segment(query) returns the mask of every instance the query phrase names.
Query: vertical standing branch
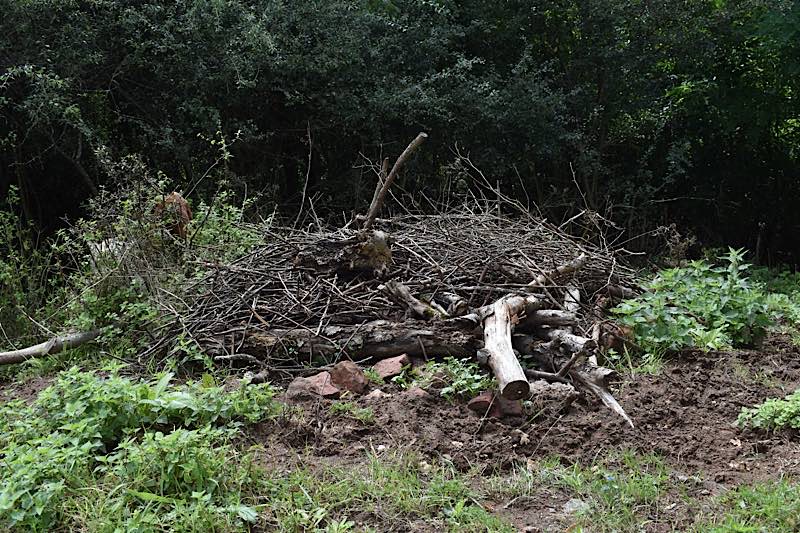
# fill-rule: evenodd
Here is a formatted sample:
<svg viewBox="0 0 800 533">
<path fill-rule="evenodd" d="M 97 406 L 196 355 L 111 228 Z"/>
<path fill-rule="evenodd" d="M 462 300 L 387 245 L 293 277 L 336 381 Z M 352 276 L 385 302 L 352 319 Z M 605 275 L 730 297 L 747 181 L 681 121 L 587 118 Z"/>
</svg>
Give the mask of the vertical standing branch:
<svg viewBox="0 0 800 533">
<path fill-rule="evenodd" d="M 396 178 L 399 171 L 413 152 L 423 143 L 428 136 L 425 132 L 420 132 L 417 136 L 408 146 L 398 158 L 386 179 L 381 188 L 375 195 L 371 204 L 363 227 L 363 231 L 369 230 L 372 226 L 384 202 L 389 189 Z"/>
</svg>

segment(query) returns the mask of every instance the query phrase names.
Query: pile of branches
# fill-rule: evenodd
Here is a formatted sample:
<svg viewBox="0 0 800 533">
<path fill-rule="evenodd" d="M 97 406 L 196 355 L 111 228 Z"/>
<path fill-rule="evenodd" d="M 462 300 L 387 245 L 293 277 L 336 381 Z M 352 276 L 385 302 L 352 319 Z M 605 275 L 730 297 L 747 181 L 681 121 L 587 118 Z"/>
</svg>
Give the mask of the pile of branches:
<svg viewBox="0 0 800 533">
<path fill-rule="evenodd" d="M 174 324 L 151 350 L 166 347 L 178 336 L 195 342 L 218 362 L 257 367 L 256 379 L 336 363 L 339 359 L 372 360 L 403 354 L 428 358 L 443 356 L 476 357 L 493 370 L 503 397 L 516 400 L 530 394 L 529 379 L 580 384 L 627 418 L 605 388 L 606 369 L 598 367 L 596 355 L 606 333 L 604 311 L 614 299 L 634 294 L 633 271 L 621 264 L 612 252 L 570 235 L 508 201 L 498 200 L 489 205 L 476 202 L 433 215 L 411 214 L 378 220 L 382 189 L 392 184 L 384 166 L 369 214 L 339 228 L 313 230 L 279 226 L 264 230 L 265 245 L 231 264 L 205 265 L 213 272 L 198 286 L 200 293 L 184 313 L 176 313 Z M 522 368 L 522 356 L 536 368 Z"/>
<path fill-rule="evenodd" d="M 256 368 L 255 380 L 273 379 L 278 374 L 333 364 L 342 358 L 373 360 L 404 354 L 426 358 L 449 356 L 476 358 L 494 371 L 502 397 L 514 400 L 530 396 L 530 380 L 567 383 L 591 391 L 631 422 L 604 386 L 609 371 L 597 366 L 597 353 L 607 332 L 604 310 L 616 299 L 634 294 L 633 271 L 619 263 L 613 252 L 567 233 L 501 197 L 489 204 L 477 201 L 436 214 L 407 214 L 387 219 L 376 218 L 388 190 L 407 156 L 425 139 L 422 133 L 398 160 L 390 173 L 384 164 L 369 213 L 339 228 L 264 227 L 264 245 L 243 258 L 229 264 L 204 264 L 210 273 L 186 293 L 197 293 L 184 307 L 169 307 L 174 317 L 145 354 L 169 353 L 191 341 L 220 363 Z"/>
</svg>

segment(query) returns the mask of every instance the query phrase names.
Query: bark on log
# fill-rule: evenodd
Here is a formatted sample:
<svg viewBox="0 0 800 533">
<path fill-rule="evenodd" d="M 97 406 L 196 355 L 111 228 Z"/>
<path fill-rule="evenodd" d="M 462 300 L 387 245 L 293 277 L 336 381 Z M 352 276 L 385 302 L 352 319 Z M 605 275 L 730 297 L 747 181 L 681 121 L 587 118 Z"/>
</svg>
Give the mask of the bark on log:
<svg viewBox="0 0 800 533">
<path fill-rule="evenodd" d="M 48 341 L 23 349 L 5 352 L 0 352 L 0 365 L 20 363 L 32 358 L 57 354 L 66 349 L 79 346 L 96 338 L 100 335 L 101 329 L 91 330 L 91 331 L 69 334 L 52 338 Z"/>
<path fill-rule="evenodd" d="M 530 387 L 526 376 L 514 352 L 511 336 L 512 327 L 518 322 L 520 315 L 527 311 L 535 311 L 527 307 L 541 305 L 541 301 L 537 298 L 531 299 L 518 296 L 507 296 L 496 302 L 493 306 L 493 313 L 484 319 L 484 348 L 488 355 L 488 363 L 498 381 L 500 393 L 505 399 L 514 400 L 524 398 L 529 395 Z"/>
<path fill-rule="evenodd" d="M 354 358 L 372 358 L 381 359 L 403 354 L 414 356 L 439 356 L 472 357 L 480 347 L 480 339 L 475 335 L 443 322 L 429 323 L 409 320 L 399 324 L 394 322 L 378 320 L 361 325 L 341 326 L 330 326 L 322 328 L 319 333 L 308 329 L 272 330 L 268 332 L 256 331 L 247 334 L 241 350 L 265 360 L 275 351 L 289 348 L 306 357 L 317 355 L 333 356 L 343 352 Z"/>
</svg>

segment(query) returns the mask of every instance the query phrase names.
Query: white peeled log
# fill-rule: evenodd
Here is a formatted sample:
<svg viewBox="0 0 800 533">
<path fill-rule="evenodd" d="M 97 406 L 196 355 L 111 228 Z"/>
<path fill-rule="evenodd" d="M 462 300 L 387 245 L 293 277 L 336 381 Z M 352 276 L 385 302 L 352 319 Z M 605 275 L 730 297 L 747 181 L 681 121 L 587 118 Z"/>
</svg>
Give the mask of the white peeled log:
<svg viewBox="0 0 800 533">
<path fill-rule="evenodd" d="M 522 315 L 532 313 L 544 304 L 541 298 L 535 297 L 512 296 L 502 298 L 493 304 L 491 314 L 483 320 L 484 342 L 484 352 L 488 358 L 487 362 L 497 379 L 500 393 L 505 399 L 514 400 L 528 397 L 530 392 L 530 386 L 527 378 L 514 352 L 511 335 L 514 326 Z"/>
</svg>

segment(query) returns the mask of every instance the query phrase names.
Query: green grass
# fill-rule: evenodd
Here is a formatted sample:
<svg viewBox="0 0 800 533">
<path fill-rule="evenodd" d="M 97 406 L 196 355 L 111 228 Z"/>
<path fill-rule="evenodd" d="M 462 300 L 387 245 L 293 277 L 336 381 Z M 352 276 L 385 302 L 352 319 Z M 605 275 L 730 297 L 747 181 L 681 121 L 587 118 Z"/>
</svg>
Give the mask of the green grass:
<svg viewBox="0 0 800 533">
<path fill-rule="evenodd" d="M 490 478 L 485 485 L 487 494 L 496 499 L 512 501 L 521 497 L 534 497 L 545 488 L 560 489 L 566 492 L 569 497 L 581 500 L 586 506 L 572 518 L 575 527 L 589 531 L 641 531 L 659 515 L 659 509 L 669 488 L 668 470 L 657 456 L 638 456 L 632 452 L 626 452 L 619 455 L 612 455 L 587 467 L 578 464 L 564 465 L 555 457 L 515 468 L 511 473 Z"/>
<path fill-rule="evenodd" d="M 740 486 L 720 498 L 721 510 L 716 516 L 699 520 L 695 532 L 731 533 L 769 533 L 796 532 L 800 527 L 800 487 L 785 480 L 781 480 L 752 486 Z"/>
<path fill-rule="evenodd" d="M 375 416 L 374 411 L 370 408 L 360 408 L 354 402 L 340 401 L 330 405 L 330 412 L 334 414 L 344 414 L 349 416 L 356 420 L 368 425 L 374 424 L 375 420 Z"/>
<path fill-rule="evenodd" d="M 413 530 L 418 523 L 437 530 L 459 532 L 513 532 L 513 528 L 476 503 L 478 495 L 468 486 L 468 480 L 444 462 L 428 464 L 412 453 L 400 453 L 387 457 L 368 456 L 366 465 L 362 468 L 327 468 L 317 472 L 300 469 L 283 476 L 275 476 L 266 481 L 265 501 L 269 502 L 272 529 L 280 531 L 337 531 L 364 530 L 370 525 L 379 525 L 381 530 Z"/>
</svg>

